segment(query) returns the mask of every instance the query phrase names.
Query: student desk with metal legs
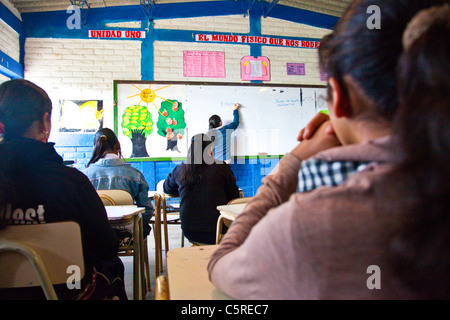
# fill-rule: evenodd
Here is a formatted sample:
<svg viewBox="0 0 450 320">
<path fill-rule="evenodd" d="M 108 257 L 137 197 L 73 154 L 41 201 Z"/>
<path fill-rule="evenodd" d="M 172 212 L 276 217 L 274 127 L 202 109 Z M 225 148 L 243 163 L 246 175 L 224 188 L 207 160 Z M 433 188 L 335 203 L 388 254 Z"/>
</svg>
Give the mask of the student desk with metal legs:
<svg viewBox="0 0 450 320">
<path fill-rule="evenodd" d="M 212 253 L 217 249 L 218 245 L 212 245 L 208 246 L 200 246 L 186 247 L 171 249 L 167 254 L 167 276 L 168 288 L 165 288 L 168 295 L 171 300 L 228 300 L 232 298 L 219 290 L 209 281 L 207 266 Z"/>
</svg>

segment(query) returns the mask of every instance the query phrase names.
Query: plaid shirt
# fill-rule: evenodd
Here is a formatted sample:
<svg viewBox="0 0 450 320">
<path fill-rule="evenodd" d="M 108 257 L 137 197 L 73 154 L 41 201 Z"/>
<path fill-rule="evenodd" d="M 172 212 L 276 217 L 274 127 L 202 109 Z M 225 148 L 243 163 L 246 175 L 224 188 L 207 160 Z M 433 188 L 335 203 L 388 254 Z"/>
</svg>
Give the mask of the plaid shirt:
<svg viewBox="0 0 450 320">
<path fill-rule="evenodd" d="M 350 174 L 363 170 L 370 161 L 328 161 L 312 158 L 307 160 L 303 161 L 299 172 L 299 179 L 297 191 L 302 192 L 310 191 L 321 186 L 337 186 L 347 179 Z"/>
</svg>

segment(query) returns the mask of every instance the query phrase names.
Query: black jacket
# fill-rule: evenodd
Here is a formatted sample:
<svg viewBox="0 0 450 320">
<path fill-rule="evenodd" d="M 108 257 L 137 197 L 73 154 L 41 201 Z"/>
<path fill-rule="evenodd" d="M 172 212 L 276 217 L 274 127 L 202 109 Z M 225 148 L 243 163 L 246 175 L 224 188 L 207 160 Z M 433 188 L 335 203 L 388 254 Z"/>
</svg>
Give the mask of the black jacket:
<svg viewBox="0 0 450 320">
<path fill-rule="evenodd" d="M 81 229 L 86 275 L 90 275 L 93 265 L 99 270 L 106 261 L 115 261 L 121 263 L 117 256 L 118 250 L 118 240 L 108 221 L 104 206 L 96 191 L 86 176 L 75 168 L 68 167 L 63 164 L 63 159 L 56 153 L 53 143 L 44 143 L 30 139 L 19 138 L 0 144 L 0 217 L 10 224 L 47 223 L 72 220 L 78 223 Z M 16 215 L 10 214 L 19 208 L 24 212 L 31 207 L 37 214 L 29 215 Z M 97 261 L 100 265 L 97 268 Z"/>
<path fill-rule="evenodd" d="M 181 183 L 179 178 L 181 171 L 185 165 L 184 163 L 177 165 L 164 182 L 164 192 L 170 194 L 178 194 L 180 197 L 180 207 L 181 229 L 193 232 L 216 232 L 217 220 L 219 216 L 219 211 L 215 208 L 220 205 L 225 205 L 231 200 L 239 197 L 239 191 L 236 183 L 236 179 L 230 166 L 216 160 L 213 164 L 205 166 L 202 183 L 199 186 L 193 187 L 186 186 Z"/>
</svg>

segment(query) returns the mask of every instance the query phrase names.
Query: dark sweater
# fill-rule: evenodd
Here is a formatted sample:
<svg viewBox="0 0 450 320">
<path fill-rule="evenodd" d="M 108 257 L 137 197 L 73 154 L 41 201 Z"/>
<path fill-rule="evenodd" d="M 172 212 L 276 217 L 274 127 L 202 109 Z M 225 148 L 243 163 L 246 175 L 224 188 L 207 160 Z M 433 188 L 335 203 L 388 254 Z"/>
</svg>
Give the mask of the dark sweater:
<svg viewBox="0 0 450 320">
<path fill-rule="evenodd" d="M 0 218 L 11 224 L 47 223 L 72 220 L 80 224 L 86 273 L 89 277 L 93 266 L 99 271 L 105 263 L 116 261 L 117 265 L 122 263 L 118 257 L 118 240 L 108 221 L 105 209 L 96 191 L 86 176 L 78 170 L 64 165 L 63 160 L 55 151 L 53 143 L 46 143 L 24 138 L 19 138 L 0 145 L 0 182 L 2 186 L 0 190 Z M 29 208 L 35 209 L 38 214 L 30 217 L 20 215 L 16 217 L 10 214 L 17 208 L 22 209 L 24 213 Z M 13 190 L 17 196 L 8 195 L 4 200 L 5 190 Z M 6 203 L 11 204 L 11 210 L 7 210 Z"/>
<path fill-rule="evenodd" d="M 180 173 L 185 165 L 184 163 L 178 164 L 168 176 L 164 184 L 164 192 L 171 194 L 178 194 L 180 197 L 180 209 L 181 227 L 183 231 L 200 232 L 216 232 L 217 220 L 219 216 L 219 212 L 216 207 L 220 205 L 225 205 L 231 200 L 239 197 L 239 191 L 236 183 L 236 179 L 230 166 L 217 160 L 214 164 L 204 166 L 202 183 L 196 187 L 186 186 L 180 182 Z"/>
</svg>

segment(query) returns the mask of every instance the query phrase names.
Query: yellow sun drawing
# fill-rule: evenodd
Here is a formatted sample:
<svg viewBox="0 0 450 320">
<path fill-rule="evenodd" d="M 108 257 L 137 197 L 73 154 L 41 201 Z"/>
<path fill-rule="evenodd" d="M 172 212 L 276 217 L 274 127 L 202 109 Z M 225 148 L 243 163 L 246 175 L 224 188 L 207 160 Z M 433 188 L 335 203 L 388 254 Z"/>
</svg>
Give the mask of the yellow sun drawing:
<svg viewBox="0 0 450 320">
<path fill-rule="evenodd" d="M 140 93 L 127 97 L 128 98 L 137 97 L 135 96 L 140 96 L 141 101 L 137 104 L 139 105 L 141 102 L 145 102 L 147 105 L 147 109 L 149 103 L 152 103 L 157 110 L 162 116 L 162 114 L 159 109 L 154 102 L 155 98 L 159 98 L 168 102 L 172 103 L 173 106 L 174 102 L 168 100 L 162 97 L 158 96 L 155 92 L 168 87 L 172 85 L 168 85 L 154 90 L 151 87 L 151 83 L 149 87 L 149 88 L 144 89 L 140 89 L 140 88 L 134 85 L 131 86 L 133 86 L 139 90 L 140 90 Z"/>
</svg>

